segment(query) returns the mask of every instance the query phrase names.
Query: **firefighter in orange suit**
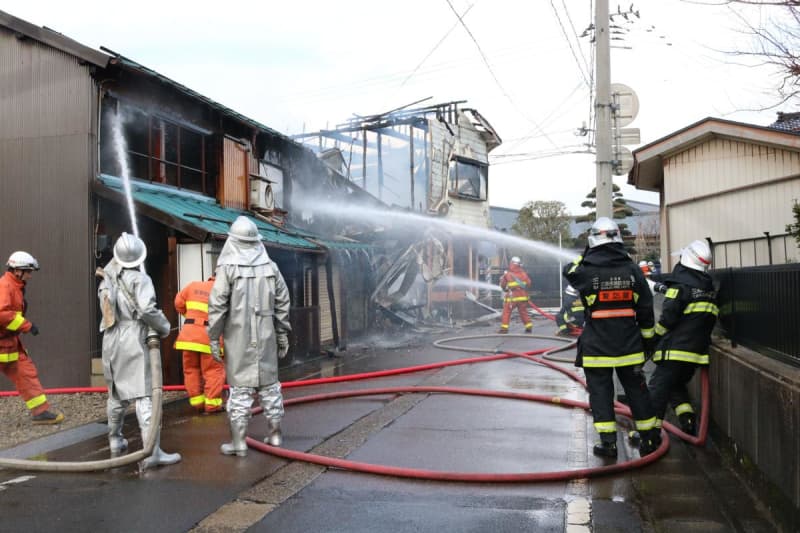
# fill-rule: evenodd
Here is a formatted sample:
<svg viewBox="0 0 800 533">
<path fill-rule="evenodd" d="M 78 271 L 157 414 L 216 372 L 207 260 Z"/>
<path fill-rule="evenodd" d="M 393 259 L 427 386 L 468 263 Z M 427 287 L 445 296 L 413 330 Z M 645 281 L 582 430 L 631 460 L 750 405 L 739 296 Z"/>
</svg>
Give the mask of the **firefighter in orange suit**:
<svg viewBox="0 0 800 533">
<path fill-rule="evenodd" d="M 28 356 L 20 338 L 21 332 L 36 336 L 39 332 L 38 327 L 25 317 L 27 303 L 24 297 L 25 287 L 33 272 L 39 270 L 39 264 L 28 252 L 18 251 L 11 254 L 6 264 L 7 270 L 0 280 L 0 369 L 13 383 L 32 415 L 32 423 L 37 424 L 57 424 L 64 420 L 64 414 L 50 411 L 47 399 L 38 377 L 36 366 Z"/>
<path fill-rule="evenodd" d="M 191 406 L 200 412 L 207 414 L 223 411 L 222 391 L 225 381 L 225 369 L 223 365 L 212 358 L 207 330 L 208 320 L 208 299 L 215 280 L 213 276 L 206 281 L 196 281 L 190 283 L 176 295 L 174 303 L 176 311 L 185 317 L 184 324 L 175 343 L 175 348 L 182 351 L 184 382 Z"/>
<path fill-rule="evenodd" d="M 527 312 L 528 302 L 528 289 L 532 283 L 526 272 L 522 269 L 520 258 L 515 256 L 511 260 L 509 268 L 503 275 L 500 280 L 500 286 L 506 293 L 504 300 L 504 304 L 501 327 L 499 333 L 504 334 L 508 333 L 509 326 L 512 310 L 516 308 L 524 325 L 526 333 L 532 333 L 532 322 Z"/>
</svg>

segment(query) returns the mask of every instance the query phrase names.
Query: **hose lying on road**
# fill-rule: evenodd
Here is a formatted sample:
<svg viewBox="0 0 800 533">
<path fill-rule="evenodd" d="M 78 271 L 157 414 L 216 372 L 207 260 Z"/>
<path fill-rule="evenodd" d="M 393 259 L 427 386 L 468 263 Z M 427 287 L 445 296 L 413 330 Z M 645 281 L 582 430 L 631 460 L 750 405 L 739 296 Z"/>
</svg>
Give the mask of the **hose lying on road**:
<svg viewBox="0 0 800 533">
<path fill-rule="evenodd" d="M 152 401 L 151 428 L 141 450 L 117 457 L 103 460 L 71 462 L 57 461 L 44 461 L 4 458 L 0 457 L 0 467 L 32 471 L 69 472 L 88 472 L 120 467 L 140 461 L 152 455 L 159 432 L 157 428 L 161 425 L 162 409 L 162 379 L 160 345 L 160 341 L 157 335 L 152 331 L 147 340 L 151 373 L 152 393 Z"/>
<path fill-rule="evenodd" d="M 514 473 L 455 472 L 418 469 L 366 463 L 273 447 L 249 437 L 246 441 L 251 448 L 280 457 L 333 467 L 368 473 L 408 478 L 442 481 L 481 482 L 542 482 L 561 481 L 613 474 L 647 465 L 659 459 L 669 450 L 669 440 L 662 430 L 662 443 L 656 451 L 640 458 L 604 466 L 563 471 Z M 509 392 L 449 387 L 390 387 L 319 394 L 285 400 L 285 405 L 289 405 L 360 396 L 411 393 L 447 393 L 494 397 L 551 403 L 561 406 L 589 409 L 588 403 L 558 397 Z M 511 358 L 525 358 L 558 371 L 586 386 L 585 381 L 576 373 L 544 359 L 547 354 L 566 349 L 562 346 L 554 349 L 546 349 L 523 353 L 506 352 L 488 356 L 444 362 L 379 372 L 359 374 L 353 377 L 360 379 L 405 373 L 457 365 Z M 458 339 L 484 338 L 488 335 L 443 339 L 433 344 L 437 347 L 470 351 L 480 351 L 486 353 L 485 349 L 466 347 L 444 346 L 447 342 Z M 292 383 L 294 387 L 338 381 L 346 381 L 352 376 L 340 376 L 335 378 L 326 378 Z M 630 417 L 630 412 L 626 405 L 616 403 L 615 410 L 618 414 Z M 525 334 L 525 338 L 541 338 L 565 341 L 565 339 Z M 573 340 L 566 348 L 574 345 Z M 261 411 L 259 406 L 253 412 Z"/>
</svg>

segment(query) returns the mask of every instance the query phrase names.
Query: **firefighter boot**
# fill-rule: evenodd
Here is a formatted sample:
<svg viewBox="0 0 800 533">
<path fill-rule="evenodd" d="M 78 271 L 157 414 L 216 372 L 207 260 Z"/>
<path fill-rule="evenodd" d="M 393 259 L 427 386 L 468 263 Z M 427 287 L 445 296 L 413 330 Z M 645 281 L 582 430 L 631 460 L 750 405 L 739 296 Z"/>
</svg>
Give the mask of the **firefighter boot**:
<svg viewBox="0 0 800 533">
<path fill-rule="evenodd" d="M 163 451 L 160 447 L 160 433 L 161 429 L 160 425 L 153 427 L 151 418 L 152 414 L 152 401 L 150 397 L 146 397 L 136 400 L 136 413 L 140 428 L 143 443 L 146 443 L 152 431 L 156 432 L 153 450 L 150 456 L 140 461 L 139 466 L 141 471 L 163 465 L 170 465 L 179 462 L 182 458 L 179 453 L 170 454 Z"/>
<path fill-rule="evenodd" d="M 280 424 L 282 420 L 275 418 L 269 418 L 268 421 L 268 431 L 267 435 L 264 440 L 265 443 L 275 447 L 280 447 L 282 443 L 282 434 Z"/>
<path fill-rule="evenodd" d="M 525 328 L 525 333 L 527 334 L 531 334 L 533 329 L 532 326 L 528 326 L 526 327 Z"/>
<path fill-rule="evenodd" d="M 694 413 L 689 412 L 683 413 L 678 416 L 680 426 L 682 431 L 687 434 L 692 436 L 696 435 L 696 418 Z"/>
<path fill-rule="evenodd" d="M 116 457 L 122 454 L 128 448 L 128 441 L 124 438 L 122 433 L 124 421 L 125 407 L 119 402 L 110 399 L 107 406 L 108 426 L 108 430 L 109 446 L 111 457 Z"/>
<path fill-rule="evenodd" d="M 601 434 L 601 441 L 593 446 L 593 451 L 594 455 L 612 458 L 616 458 L 618 454 L 616 439 L 616 432 L 611 434 Z"/>
<path fill-rule="evenodd" d="M 640 432 L 641 440 L 639 446 L 640 457 L 644 457 L 656 451 L 661 446 L 661 430 L 658 428 Z"/>
<path fill-rule="evenodd" d="M 230 419 L 230 426 L 232 441 L 229 443 L 222 444 L 220 448 L 221 453 L 225 455 L 233 455 L 241 457 L 245 457 L 247 454 L 246 433 L 248 426 L 248 419 Z"/>
</svg>

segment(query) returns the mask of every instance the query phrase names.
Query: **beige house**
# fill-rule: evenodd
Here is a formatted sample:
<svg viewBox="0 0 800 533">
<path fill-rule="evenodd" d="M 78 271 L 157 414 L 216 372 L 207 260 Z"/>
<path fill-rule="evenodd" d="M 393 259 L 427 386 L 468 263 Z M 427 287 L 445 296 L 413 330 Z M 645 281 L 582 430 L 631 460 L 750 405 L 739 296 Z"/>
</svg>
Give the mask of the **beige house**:
<svg viewBox="0 0 800 533">
<path fill-rule="evenodd" d="M 800 136 L 798 132 L 782 130 L 780 121 L 770 128 L 709 117 L 646 145 L 634 151 L 634 165 L 628 176 L 628 183 L 639 189 L 659 192 L 661 209 L 661 256 L 665 269 L 675 264 L 677 257 L 670 255 L 695 239 L 711 239 L 714 253 L 714 268 L 778 264 L 800 261 L 798 249 L 793 237 L 786 234 L 786 225 L 794 222 L 792 211 L 793 201 L 800 199 Z"/>
</svg>

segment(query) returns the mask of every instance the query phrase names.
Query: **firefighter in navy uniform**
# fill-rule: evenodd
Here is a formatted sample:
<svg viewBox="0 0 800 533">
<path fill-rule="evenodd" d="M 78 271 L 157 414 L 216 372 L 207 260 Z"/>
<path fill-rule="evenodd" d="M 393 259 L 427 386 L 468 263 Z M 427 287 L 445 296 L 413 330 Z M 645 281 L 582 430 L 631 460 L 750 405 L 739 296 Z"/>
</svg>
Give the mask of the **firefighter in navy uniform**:
<svg viewBox="0 0 800 533">
<path fill-rule="evenodd" d="M 559 336 L 573 337 L 579 335 L 584 323 L 584 309 L 583 304 L 577 291 L 570 285 L 565 288 L 563 304 L 556 318 L 556 322 L 559 328 L 557 334 Z"/>
<path fill-rule="evenodd" d="M 661 426 L 668 403 L 672 406 L 684 433 L 695 435 L 696 431 L 696 415 L 690 402 L 687 385 L 698 367 L 708 365 L 711 336 L 718 314 L 716 296 L 711 277 L 705 272 L 711 262 L 711 250 L 705 241 L 696 240 L 682 250 L 680 261 L 672 273 L 663 277 L 664 285 L 658 287 L 665 297 L 661 315 L 655 329 L 656 339 L 653 361 L 658 365 L 650 381 L 650 389 L 657 427 Z"/>
<path fill-rule="evenodd" d="M 600 442 L 592 449 L 597 456 L 617 457 L 617 432 L 614 408 L 614 394 L 613 375 L 616 373 L 626 393 L 636 428 L 641 436 L 639 449 L 642 456 L 652 453 L 660 444 L 661 440 L 642 369 L 645 359 L 645 352 L 654 340 L 654 320 L 651 291 L 641 271 L 625 251 L 617 224 L 607 217 L 600 217 L 591 227 L 586 252 L 564 268 L 564 276 L 579 293 L 585 308 L 585 325 L 578 340 L 576 366 L 583 367 L 587 382 L 594 425 L 600 436 Z"/>
</svg>

